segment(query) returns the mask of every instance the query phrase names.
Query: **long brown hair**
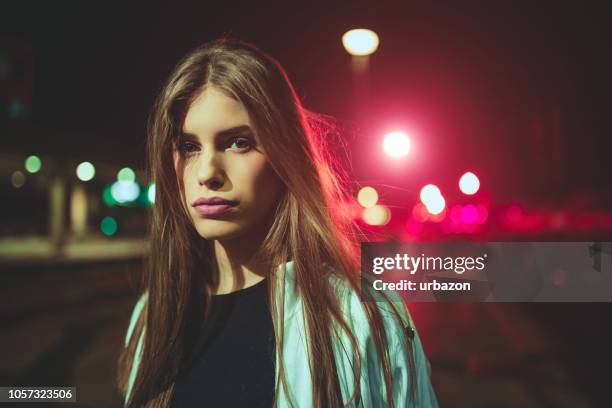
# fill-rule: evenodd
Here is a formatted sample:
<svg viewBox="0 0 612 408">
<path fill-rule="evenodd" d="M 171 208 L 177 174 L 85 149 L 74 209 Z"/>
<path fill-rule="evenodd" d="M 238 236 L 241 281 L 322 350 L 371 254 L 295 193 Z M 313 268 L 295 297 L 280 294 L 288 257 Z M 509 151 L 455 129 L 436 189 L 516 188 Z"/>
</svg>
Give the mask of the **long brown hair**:
<svg viewBox="0 0 612 408">
<path fill-rule="evenodd" d="M 147 304 L 136 325 L 128 345 L 121 353 L 118 369 L 118 380 L 121 390 L 125 393 L 139 335 L 146 325 L 143 348 L 137 376 L 131 390 L 128 406 L 167 407 L 169 403 L 175 382 L 189 348 L 185 334 L 193 317 L 197 315 L 195 296 L 204 296 L 204 306 L 209 305 L 210 294 L 195 289 L 210 286 L 213 277 L 210 242 L 199 236 L 185 207 L 180 179 L 175 170 L 172 155 L 175 140 L 181 130 L 186 112 L 193 100 L 208 86 L 215 86 L 244 105 L 269 161 L 285 188 L 268 232 L 257 254 L 271 265 L 284 265 L 290 259 L 293 263 L 296 287 L 303 303 L 308 339 L 313 390 L 313 400 L 316 407 L 338 407 L 343 405 L 332 345 L 338 327 L 347 334 L 353 348 L 355 384 L 351 402 L 358 400 L 361 365 L 356 340 L 339 307 L 338 300 L 329 284 L 330 274 L 346 279 L 359 294 L 359 242 L 361 235 L 351 216 L 344 208 L 352 200 L 348 178 L 329 148 L 328 118 L 308 111 L 301 104 L 285 72 L 278 62 L 253 46 L 237 40 L 223 38 L 203 45 L 191 52 L 178 64 L 160 93 L 150 115 L 147 142 L 147 169 L 150 180 L 156 184 L 156 203 L 151 207 L 149 220 L 150 250 L 141 288 L 149 294 Z M 387 398 L 392 407 L 392 388 L 387 339 L 380 311 L 375 303 L 363 303 L 383 369 Z M 270 310 L 276 310 L 277 302 L 284 302 L 284 296 L 277 297 L 275 282 L 277 268 L 270 268 L 268 283 Z M 283 362 L 283 317 L 272 313 L 279 361 Z M 288 396 L 284 368 L 281 364 L 275 393 L 282 386 Z M 415 376 L 412 346 L 409 351 L 413 393 Z M 397 320 L 401 319 L 394 307 Z"/>
</svg>

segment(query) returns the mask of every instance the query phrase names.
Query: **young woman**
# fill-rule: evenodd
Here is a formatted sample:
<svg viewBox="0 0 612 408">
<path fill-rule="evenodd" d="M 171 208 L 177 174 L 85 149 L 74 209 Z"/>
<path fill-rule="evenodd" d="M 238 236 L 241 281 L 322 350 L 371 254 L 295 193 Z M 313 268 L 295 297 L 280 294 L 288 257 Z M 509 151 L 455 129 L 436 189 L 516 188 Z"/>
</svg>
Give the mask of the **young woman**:
<svg viewBox="0 0 612 408">
<path fill-rule="evenodd" d="M 398 297 L 365 303 L 360 288 L 359 231 L 345 209 L 351 198 L 346 178 L 329 149 L 323 119 L 303 108 L 281 65 L 254 47 L 236 40 L 222 39 L 198 47 L 179 63 L 163 88 L 150 116 L 147 145 L 147 165 L 151 181 L 156 184 L 156 201 L 150 213 L 150 251 L 141 296 L 134 308 L 119 363 L 119 382 L 127 407 L 245 406 L 254 407 L 371 407 L 438 406 L 429 376 L 429 365 L 408 311 Z"/>
</svg>

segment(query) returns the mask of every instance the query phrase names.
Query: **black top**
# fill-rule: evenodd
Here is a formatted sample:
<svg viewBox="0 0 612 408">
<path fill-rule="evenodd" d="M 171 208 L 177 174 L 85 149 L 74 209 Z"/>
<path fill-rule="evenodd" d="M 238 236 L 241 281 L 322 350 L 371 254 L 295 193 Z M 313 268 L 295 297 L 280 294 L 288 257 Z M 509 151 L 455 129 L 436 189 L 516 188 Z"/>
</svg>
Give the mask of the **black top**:
<svg viewBox="0 0 612 408">
<path fill-rule="evenodd" d="M 265 279 L 253 286 L 227 294 L 214 295 L 208 323 L 200 326 L 192 359 L 188 359 L 190 363 L 175 383 L 175 387 L 170 406 L 174 408 L 205 407 L 271 407 L 273 403 L 275 380 L 275 351 L 273 325 L 267 298 L 267 284 Z"/>
</svg>

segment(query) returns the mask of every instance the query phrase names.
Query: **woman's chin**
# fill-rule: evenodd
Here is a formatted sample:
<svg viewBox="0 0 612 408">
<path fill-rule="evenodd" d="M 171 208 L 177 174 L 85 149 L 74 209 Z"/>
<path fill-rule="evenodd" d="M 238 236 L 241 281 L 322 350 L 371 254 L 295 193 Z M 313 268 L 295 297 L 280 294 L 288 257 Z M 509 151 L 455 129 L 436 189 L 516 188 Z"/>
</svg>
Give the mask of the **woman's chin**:
<svg viewBox="0 0 612 408">
<path fill-rule="evenodd" d="M 195 226 L 198 233 L 202 238 L 209 240 L 219 240 L 236 238 L 243 233 L 243 228 L 233 222 L 207 219 L 205 220 L 197 220 Z"/>
</svg>

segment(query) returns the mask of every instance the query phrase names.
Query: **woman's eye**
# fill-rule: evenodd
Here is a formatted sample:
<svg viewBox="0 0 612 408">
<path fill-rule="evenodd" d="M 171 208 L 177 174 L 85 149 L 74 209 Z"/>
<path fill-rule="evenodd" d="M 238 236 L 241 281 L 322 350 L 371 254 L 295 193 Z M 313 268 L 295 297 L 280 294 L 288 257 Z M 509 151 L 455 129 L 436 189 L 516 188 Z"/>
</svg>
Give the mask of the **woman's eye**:
<svg viewBox="0 0 612 408">
<path fill-rule="evenodd" d="M 243 138 L 237 138 L 232 141 L 230 148 L 239 150 L 244 151 L 249 149 L 253 147 L 251 142 L 249 139 Z"/>
<path fill-rule="evenodd" d="M 187 142 L 184 142 L 179 145 L 179 150 L 183 153 L 189 154 L 190 153 L 194 152 L 197 147 L 195 144 Z"/>
</svg>

